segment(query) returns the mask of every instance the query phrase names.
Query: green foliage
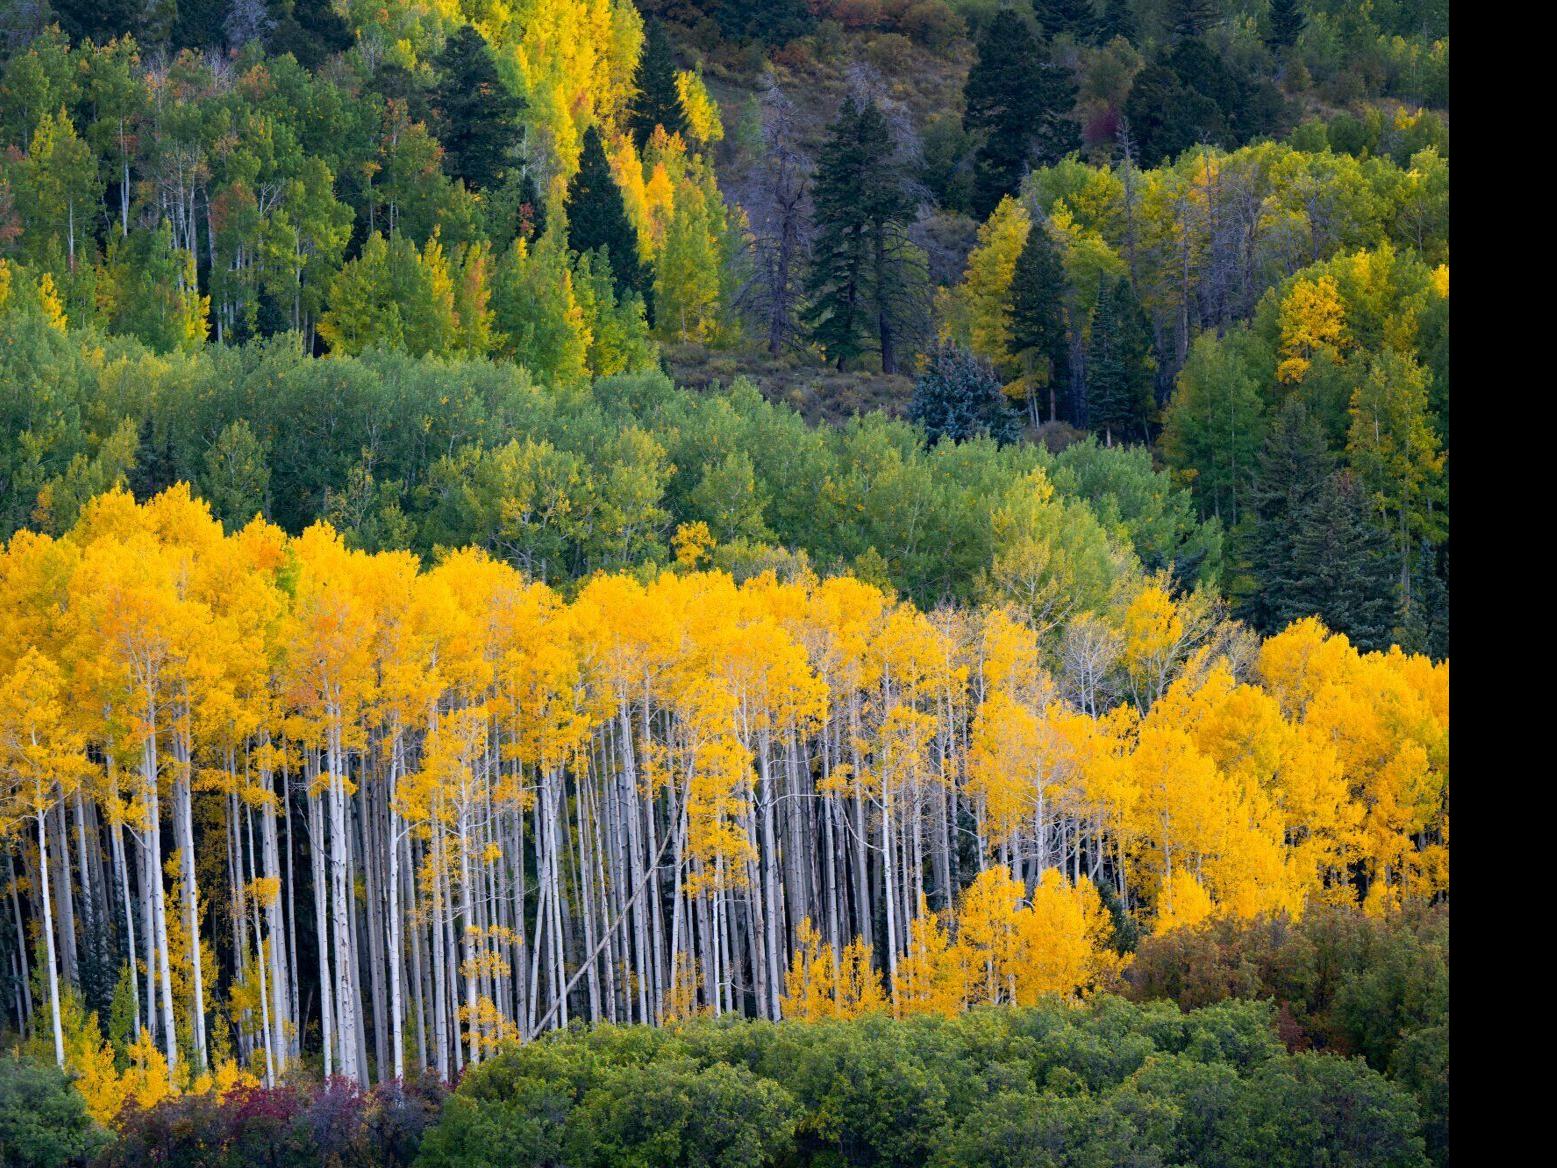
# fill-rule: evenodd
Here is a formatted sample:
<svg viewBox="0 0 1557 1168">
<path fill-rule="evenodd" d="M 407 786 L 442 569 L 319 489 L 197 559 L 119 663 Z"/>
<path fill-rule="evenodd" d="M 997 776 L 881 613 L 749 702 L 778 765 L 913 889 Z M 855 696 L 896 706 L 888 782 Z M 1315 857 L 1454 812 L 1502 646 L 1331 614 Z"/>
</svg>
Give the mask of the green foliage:
<svg viewBox="0 0 1557 1168">
<path fill-rule="evenodd" d="M 847 97 L 821 151 L 813 192 L 816 232 L 807 289 L 810 300 L 806 316 L 811 336 L 840 370 L 872 350 L 879 354 L 882 372 L 895 372 L 903 342 L 913 340 L 924 269 L 923 253 L 905 237 L 912 206 L 901 164 L 894 159 L 895 142 L 886 118 L 874 101 L 859 102 Z"/>
<path fill-rule="evenodd" d="M 107 1144 L 108 1136 L 88 1117 L 84 1102 L 64 1072 L 51 1065 L 23 1059 L 14 1054 L 0 1053 L 0 1164 L 8 1168 L 75 1168 L 86 1165 L 98 1150 Z"/>
<path fill-rule="evenodd" d="M 662 127 L 670 134 L 685 134 L 688 124 L 676 85 L 676 67 L 671 44 L 663 23 L 657 19 L 646 22 L 644 45 L 633 81 L 635 91 L 628 112 L 627 125 L 641 151 L 657 127 Z"/>
<path fill-rule="evenodd" d="M 1016 262 L 1011 287 L 1011 350 L 1024 369 L 1027 396 L 1035 420 L 1040 400 L 1047 398 L 1049 421 L 1058 420 L 1062 397 L 1071 407 L 1065 392 L 1069 379 L 1069 338 L 1064 316 L 1065 278 L 1060 256 L 1045 224 L 1035 223 L 1029 232 Z"/>
<path fill-rule="evenodd" d="M 718 1065 L 696 1070 L 658 1064 L 618 1068 L 585 1096 L 570 1119 L 565 1139 L 571 1163 L 583 1168 L 650 1168 L 667 1163 L 699 1168 L 755 1168 L 781 1161 L 791 1148 L 797 1108 L 791 1096 L 779 1085 L 756 1076 L 747 1068 Z"/>
<path fill-rule="evenodd" d="M 1275 999 L 1279 1029 L 1290 1049 L 1314 1048 L 1363 1057 L 1371 1067 L 1410 1091 L 1420 1109 L 1423 1134 L 1434 1163 L 1447 1162 L 1448 909 L 1441 906 L 1374 919 L 1352 909 L 1312 907 L 1298 923 L 1283 918 L 1209 923 L 1193 929 L 1181 929 L 1142 941 L 1127 975 L 1135 1000 L 1170 998 L 1189 1011 L 1235 997 Z M 1328 1075 L 1311 1062 L 1299 1073 L 1270 1084 L 1277 1097 L 1286 1095 L 1298 1125 L 1293 1138 L 1311 1140 L 1310 1115 L 1327 1115 L 1324 1097 Z M 1399 1113 L 1386 1105 L 1380 1116 Z"/>
<path fill-rule="evenodd" d="M 946 345 L 938 347 L 929 355 L 926 366 L 917 379 L 909 412 L 910 418 L 924 428 L 928 440 L 933 444 L 942 440 L 961 441 L 975 437 L 988 437 L 1000 443 L 1013 442 L 1019 435 L 1018 422 L 989 363 L 958 347 Z"/>
<path fill-rule="evenodd" d="M 969 73 L 964 92 L 964 127 L 981 138 L 975 154 L 971 209 L 977 218 L 985 218 L 1006 194 L 1014 194 L 1030 162 L 1053 163 L 1080 146 L 1079 132 L 1069 117 L 1075 98 L 1075 85 L 1064 68 L 1048 60 L 1028 20 L 1014 9 L 1002 8 L 990 22 L 978 42 L 978 58 Z"/>
<path fill-rule="evenodd" d="M 1122 277 L 1110 287 L 1106 286 L 1100 292 L 1091 330 L 1087 384 L 1087 418 L 1093 428 L 1102 430 L 1110 444 L 1115 436 L 1145 435 L 1147 421 L 1153 410 L 1151 341 L 1148 321 L 1128 280 Z"/>
<path fill-rule="evenodd" d="M 422 1144 L 421 1168 L 470 1168 L 496 1162 L 527 1168 L 545 1165 L 791 1165 L 797 1168 L 860 1166 L 1090 1166 L 1190 1164 L 1424 1164 L 1416 1107 L 1411 1097 L 1360 1060 L 1281 1050 L 1269 1003 L 1225 1002 L 1185 1013 L 1171 1002 L 1130 1003 L 1103 997 L 1080 1009 L 1050 999 L 1033 1008 L 982 1010 L 953 1019 L 925 1015 L 901 1022 L 878 1016 L 824 1023 L 700 1021 L 665 1031 L 607 1026 L 545 1037 L 471 1068 Z M 1284 1107 L 1301 1113 L 1290 1126 L 1275 1121 Z"/>
<path fill-rule="evenodd" d="M 440 78 L 431 96 L 436 115 L 445 171 L 476 189 L 488 190 L 500 187 L 510 164 L 510 155 L 519 142 L 518 117 L 520 105 L 503 86 L 485 42 L 473 26 L 465 25 L 449 37 L 435 64 Z"/>
<path fill-rule="evenodd" d="M 640 260 L 637 234 L 627 216 L 621 193 L 609 167 L 599 130 L 592 126 L 585 132 L 579 172 L 569 181 L 566 207 L 569 247 L 577 253 L 599 252 L 608 263 L 617 295 L 636 293 L 643 297 L 650 291 L 649 275 Z"/>
<path fill-rule="evenodd" d="M 1025 443 L 999 447 L 985 438 L 930 446 L 915 426 L 871 414 L 840 428 L 811 428 L 789 408 L 768 403 L 747 383 L 700 393 L 679 390 L 658 373 L 618 375 L 593 382 L 559 377 L 544 391 L 521 368 L 488 362 L 423 359 L 375 348 L 355 357 L 306 358 L 284 339 L 158 357 L 129 340 L 60 332 L 16 303 L 0 314 L 0 511 L 8 532 L 32 522 L 46 483 L 60 516 L 71 499 L 122 474 L 137 493 L 152 493 L 182 479 L 200 485 L 228 524 L 244 523 L 258 510 L 294 533 L 330 513 L 354 528 L 370 522 L 422 551 L 473 541 L 559 581 L 601 566 L 669 560 L 668 538 L 679 523 L 703 519 L 725 539 L 768 542 L 806 553 L 819 572 L 849 565 L 874 548 L 896 589 L 923 602 L 972 597 L 996 550 L 993 516 L 1010 488 L 1050 456 Z M 1054 459 L 1057 489 L 1079 514 L 1091 514 L 1154 570 L 1174 563 L 1196 576 L 1217 571 L 1219 535 L 1194 518 L 1192 497 L 1136 452 L 1081 447 Z M 526 294 L 529 289 L 570 292 L 575 280 L 555 242 L 542 241 L 520 261 L 516 253 L 500 266 L 493 298 L 498 330 L 513 337 L 528 319 L 525 344 L 569 346 L 574 369 L 587 369 L 591 339 L 576 301 L 571 319 Z M 598 294 L 609 288 L 591 273 Z"/>
</svg>

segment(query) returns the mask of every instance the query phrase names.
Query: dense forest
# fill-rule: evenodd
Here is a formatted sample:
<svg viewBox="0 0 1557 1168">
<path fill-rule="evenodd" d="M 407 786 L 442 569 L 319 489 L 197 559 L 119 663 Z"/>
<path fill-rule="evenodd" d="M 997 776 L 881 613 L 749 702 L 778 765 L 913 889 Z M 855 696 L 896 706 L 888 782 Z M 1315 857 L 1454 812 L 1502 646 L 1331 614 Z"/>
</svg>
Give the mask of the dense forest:
<svg viewBox="0 0 1557 1168">
<path fill-rule="evenodd" d="M 0 0 L 0 1121 L 4 1165 L 1060 1165 L 1444 1164 L 1448 1162 L 1449 620 L 1448 6 L 1439 0 Z"/>
</svg>

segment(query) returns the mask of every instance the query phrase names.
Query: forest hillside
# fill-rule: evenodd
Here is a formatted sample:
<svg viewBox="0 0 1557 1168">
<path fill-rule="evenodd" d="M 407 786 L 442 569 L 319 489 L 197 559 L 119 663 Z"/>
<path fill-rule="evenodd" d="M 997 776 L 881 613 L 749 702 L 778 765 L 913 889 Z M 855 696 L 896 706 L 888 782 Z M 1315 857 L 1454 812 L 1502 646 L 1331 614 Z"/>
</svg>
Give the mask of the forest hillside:
<svg viewBox="0 0 1557 1168">
<path fill-rule="evenodd" d="M 1448 1162 L 1449 618 L 1448 6 L 1431 0 L 0 0 L 0 1163 L 582 1165 L 1444 1164 Z"/>
</svg>

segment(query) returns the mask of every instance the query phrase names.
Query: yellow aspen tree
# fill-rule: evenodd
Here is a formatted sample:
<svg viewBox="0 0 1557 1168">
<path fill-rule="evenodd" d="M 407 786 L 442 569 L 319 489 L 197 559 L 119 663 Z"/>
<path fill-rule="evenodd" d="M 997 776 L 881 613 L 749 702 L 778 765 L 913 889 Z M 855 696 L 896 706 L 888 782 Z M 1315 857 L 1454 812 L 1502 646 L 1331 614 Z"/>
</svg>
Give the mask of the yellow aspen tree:
<svg viewBox="0 0 1557 1168">
<path fill-rule="evenodd" d="M 32 820 L 36 830 L 50 1016 L 56 1062 L 64 1067 L 66 1057 L 61 1015 L 61 990 L 56 951 L 46 820 L 54 806 L 72 795 L 88 772 L 83 736 L 72 727 L 62 701 L 62 679 L 56 665 L 33 647 L 28 650 L 0 684 L 0 791 L 5 820 Z"/>
</svg>

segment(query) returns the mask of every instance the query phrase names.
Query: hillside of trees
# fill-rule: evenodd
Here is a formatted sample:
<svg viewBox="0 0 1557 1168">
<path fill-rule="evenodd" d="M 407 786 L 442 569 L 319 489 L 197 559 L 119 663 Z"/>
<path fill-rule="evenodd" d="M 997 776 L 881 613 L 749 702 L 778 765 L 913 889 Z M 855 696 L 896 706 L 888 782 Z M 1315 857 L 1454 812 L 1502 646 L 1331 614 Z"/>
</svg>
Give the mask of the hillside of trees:
<svg viewBox="0 0 1557 1168">
<path fill-rule="evenodd" d="M 59 0 L 0 1 L 0 1163 L 24 1165 L 1195 1165 L 1448 1163 L 1449 555 L 1448 8 L 1442 0 Z"/>
</svg>

